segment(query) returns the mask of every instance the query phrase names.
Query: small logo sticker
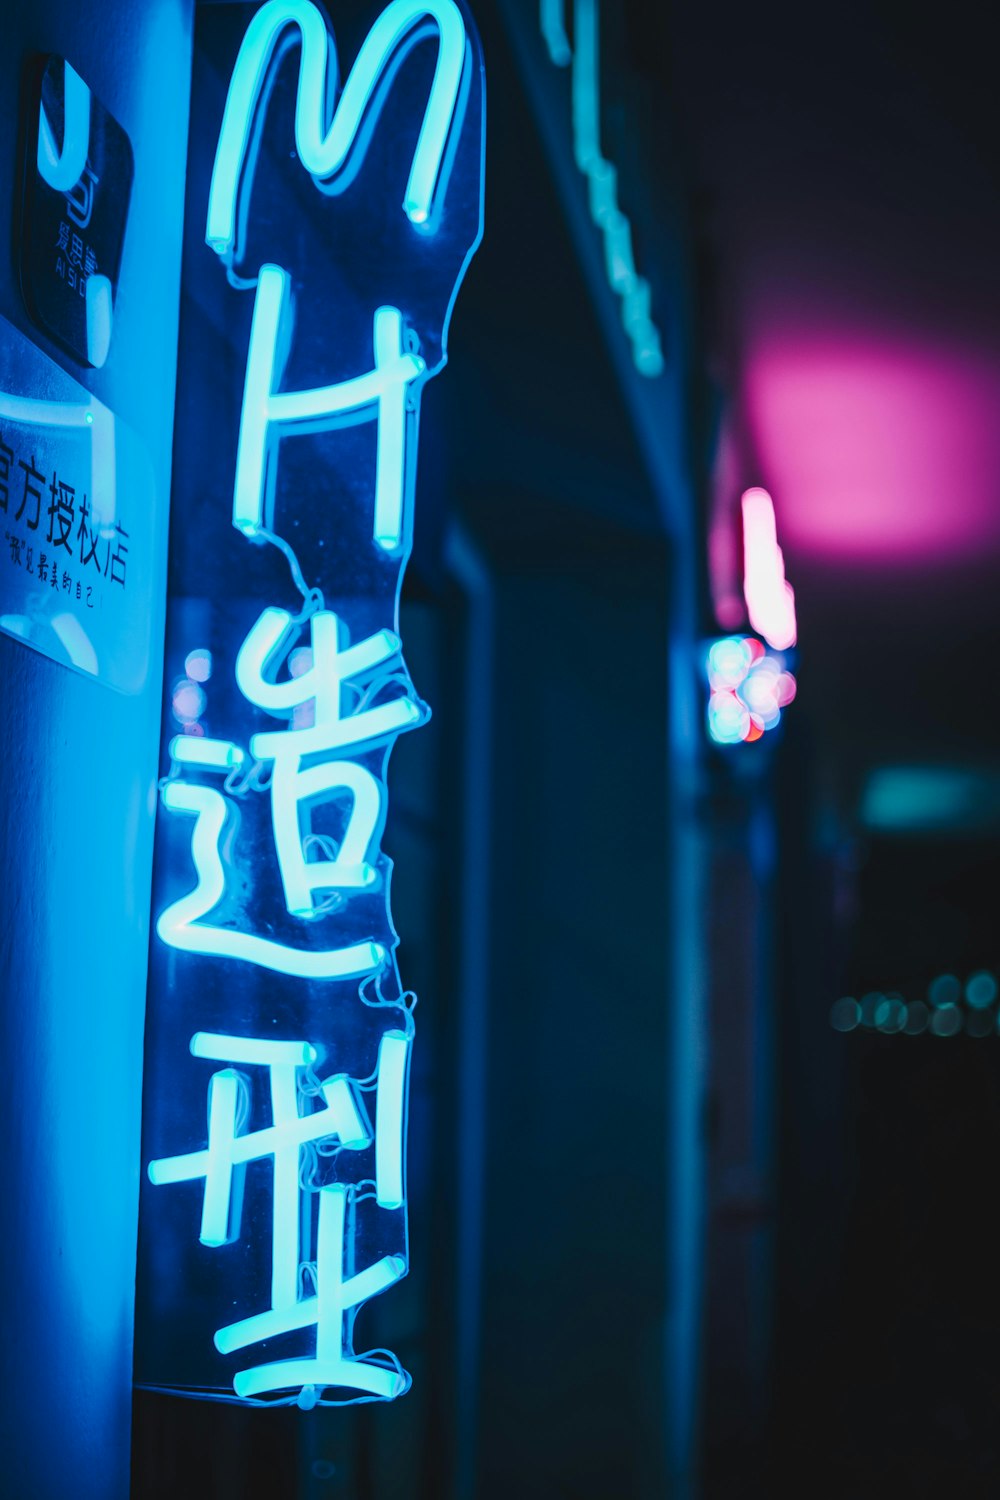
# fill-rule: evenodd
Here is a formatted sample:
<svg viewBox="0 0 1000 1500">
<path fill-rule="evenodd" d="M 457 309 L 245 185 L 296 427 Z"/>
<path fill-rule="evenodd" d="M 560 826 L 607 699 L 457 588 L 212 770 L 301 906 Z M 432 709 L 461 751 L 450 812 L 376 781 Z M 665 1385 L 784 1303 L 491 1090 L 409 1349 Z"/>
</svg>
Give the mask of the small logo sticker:
<svg viewBox="0 0 1000 1500">
<path fill-rule="evenodd" d="M 69 62 L 54 56 L 45 58 L 32 99 L 26 139 L 23 222 L 20 243 L 20 279 L 26 305 L 34 322 L 85 366 L 101 367 L 107 359 L 112 335 L 114 306 L 134 170 L 132 147 L 125 130 L 101 104 Z"/>
</svg>

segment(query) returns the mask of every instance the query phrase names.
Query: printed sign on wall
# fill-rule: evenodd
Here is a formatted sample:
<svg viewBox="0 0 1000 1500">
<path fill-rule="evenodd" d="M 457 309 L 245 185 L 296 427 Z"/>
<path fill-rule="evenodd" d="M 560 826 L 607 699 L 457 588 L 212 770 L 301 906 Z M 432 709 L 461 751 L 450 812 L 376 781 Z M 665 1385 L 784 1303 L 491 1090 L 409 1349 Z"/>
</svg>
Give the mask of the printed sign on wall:
<svg viewBox="0 0 1000 1500">
<path fill-rule="evenodd" d="M 390 907 L 391 862 L 383 851 L 389 757 L 398 735 L 419 729 L 429 716 L 405 665 L 397 606 L 412 539 L 419 405 L 424 384 L 443 368 L 452 303 L 481 235 L 484 90 L 479 44 L 466 12 L 453 0 L 392 0 L 348 48 L 312 0 L 272 0 L 253 14 L 227 6 L 199 16 L 188 209 L 204 227 L 204 244 L 190 248 L 189 303 L 198 307 L 182 336 L 173 527 L 171 634 L 192 630 L 167 708 L 173 722 L 162 784 L 147 1050 L 137 1372 L 140 1384 L 223 1399 L 335 1404 L 396 1398 L 410 1383 L 400 1357 L 369 1342 L 370 1304 L 408 1271 L 406 1129 L 415 1004 L 400 979 Z M 224 108 L 198 80 L 229 76 Z M 197 134 L 211 120 L 211 171 L 207 176 Z"/>
<path fill-rule="evenodd" d="M 153 585 L 153 474 L 148 454 L 139 436 L 5 320 L 0 321 L 0 630 L 54 659 L 121 691 L 136 694 L 145 686 L 149 670 Z"/>
<path fill-rule="evenodd" d="M 26 134 L 22 221 L 20 239 L 20 278 L 26 304 L 34 321 L 82 364 L 98 368 L 106 362 L 111 340 L 115 299 L 133 178 L 133 151 L 126 132 L 95 96 L 70 63 L 58 57 L 47 57 L 40 71 Z"/>
</svg>

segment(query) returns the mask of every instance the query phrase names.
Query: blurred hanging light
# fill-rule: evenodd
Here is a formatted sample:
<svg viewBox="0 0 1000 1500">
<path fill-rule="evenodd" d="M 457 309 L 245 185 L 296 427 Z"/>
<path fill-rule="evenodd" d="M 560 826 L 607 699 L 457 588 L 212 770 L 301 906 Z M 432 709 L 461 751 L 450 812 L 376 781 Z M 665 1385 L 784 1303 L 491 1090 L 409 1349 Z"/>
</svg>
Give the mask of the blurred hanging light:
<svg viewBox="0 0 1000 1500">
<path fill-rule="evenodd" d="M 902 1034 L 913 1036 L 929 1031 L 933 1037 L 953 1037 L 962 1033 L 973 1039 L 993 1038 L 1000 1030 L 1000 1021 L 994 1008 L 998 995 L 997 976 L 989 970 L 981 969 L 970 975 L 964 984 L 952 973 L 939 974 L 927 987 L 927 1003 L 920 999 L 907 1003 L 899 992 L 870 991 L 858 1002 L 851 997 L 842 997 L 831 1006 L 830 1025 L 836 1031 L 845 1033 L 860 1029 L 885 1035 Z"/>
<path fill-rule="evenodd" d="M 708 726 L 710 737 L 718 744 L 751 743 L 778 726 L 784 708 L 796 697 L 797 684 L 782 655 L 767 651 L 760 641 L 752 637 L 729 636 L 713 642 L 708 651 L 706 666 L 709 687 Z"/>
<path fill-rule="evenodd" d="M 744 553 L 744 594 L 751 625 L 774 650 L 785 651 L 796 644 L 797 630 L 794 591 L 786 579 L 782 549 L 778 544 L 774 506 L 770 494 L 759 486 L 746 490 L 742 497 Z"/>
</svg>

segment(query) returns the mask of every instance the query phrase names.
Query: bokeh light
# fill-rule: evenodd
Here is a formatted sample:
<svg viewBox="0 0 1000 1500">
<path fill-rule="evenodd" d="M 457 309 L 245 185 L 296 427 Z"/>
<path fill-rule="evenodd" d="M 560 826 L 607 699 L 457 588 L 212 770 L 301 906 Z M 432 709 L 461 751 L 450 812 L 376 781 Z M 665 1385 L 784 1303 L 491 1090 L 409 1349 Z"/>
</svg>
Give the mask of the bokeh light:
<svg viewBox="0 0 1000 1500">
<path fill-rule="evenodd" d="M 927 1030 L 931 1013 L 928 1006 L 921 1001 L 917 1001 L 910 1004 L 907 1008 L 907 1015 L 904 1030 L 907 1035 L 918 1035 Z"/>
<path fill-rule="evenodd" d="M 186 677 L 179 680 L 174 686 L 171 697 L 171 705 L 174 718 L 182 726 L 196 722 L 203 714 L 206 704 L 206 696 L 199 684 Z"/>
<path fill-rule="evenodd" d="M 992 1005 L 997 995 L 997 983 L 993 974 L 988 971 L 982 970 L 972 975 L 966 983 L 965 993 L 967 1002 L 974 1010 L 985 1010 Z"/>
<path fill-rule="evenodd" d="M 863 996 L 860 1005 L 862 1025 L 868 1028 L 874 1028 L 876 1021 L 876 1014 L 885 997 L 880 991 L 872 991 Z"/>
<path fill-rule="evenodd" d="M 928 1002 L 919 999 L 908 1002 L 902 993 L 891 990 L 873 990 L 863 995 L 860 1003 L 847 996 L 833 1003 L 830 1015 L 831 1026 L 837 1031 L 848 1032 L 860 1027 L 887 1035 L 905 1034 L 913 1037 L 928 1031 L 937 1036 L 948 1037 L 964 1032 L 969 1038 L 984 1039 L 1000 1033 L 1000 1021 L 993 1007 L 1000 992 L 996 974 L 983 968 L 970 975 L 964 986 L 953 973 L 940 974 L 927 986 Z"/>
<path fill-rule="evenodd" d="M 196 683 L 203 683 L 209 680 L 212 670 L 212 655 L 210 651 L 204 648 L 197 648 L 189 653 L 185 661 L 184 667 L 187 678 Z"/>
<path fill-rule="evenodd" d="M 311 648 L 303 646 L 293 650 L 289 657 L 289 666 L 290 674 L 294 679 L 303 676 L 313 667 L 313 653 Z"/>
<path fill-rule="evenodd" d="M 952 1006 L 956 1005 L 961 995 L 961 986 L 957 977 L 951 974 L 943 974 L 934 979 L 928 987 L 928 995 L 931 1005 L 938 1007 L 947 1005 Z"/>
<path fill-rule="evenodd" d="M 963 1028 L 963 1016 L 957 1005 L 950 1003 L 945 1003 L 937 1008 L 931 1017 L 930 1024 L 930 1030 L 935 1036 L 947 1037 L 956 1036 Z"/>
<path fill-rule="evenodd" d="M 712 689 L 734 689 L 742 683 L 754 661 L 746 640 L 738 637 L 728 637 L 713 643 L 709 651 L 708 662 L 709 683 Z"/>
<path fill-rule="evenodd" d="M 298 679 L 306 675 L 313 668 L 314 660 L 312 648 L 307 646 L 300 646 L 293 650 L 289 657 L 289 670 L 292 678 Z M 292 728 L 297 731 L 313 727 L 315 723 L 315 698 L 310 698 L 294 707 L 292 714 Z"/>
<path fill-rule="evenodd" d="M 779 722 L 781 711 L 778 699 L 777 683 L 782 674 L 780 668 L 773 658 L 767 658 L 750 672 L 740 687 L 740 695 L 754 718 L 766 729 L 774 727 Z"/>
<path fill-rule="evenodd" d="M 884 997 L 875 1009 L 875 1023 L 878 1030 L 886 1034 L 894 1034 L 903 1030 L 907 1017 L 907 1009 L 901 998 L 897 995 L 893 994 Z"/>
<path fill-rule="evenodd" d="M 749 711 L 734 692 L 726 691 L 712 692 L 708 712 L 708 723 L 710 735 L 715 742 L 722 744 L 735 744 L 741 742 L 747 738 L 751 722 Z"/>
<path fill-rule="evenodd" d="M 831 1009 L 830 1018 L 830 1023 L 834 1030 L 845 1033 L 855 1030 L 861 1022 L 861 1008 L 856 1000 L 852 997 L 843 997 L 834 1003 Z"/>
<path fill-rule="evenodd" d="M 783 654 L 766 651 L 761 642 L 753 637 L 730 636 L 712 643 L 708 652 L 706 667 L 711 694 L 708 709 L 708 726 L 710 737 L 718 744 L 751 743 L 779 725 L 783 708 L 793 701 L 797 692 L 796 680 L 787 668 Z"/>
</svg>

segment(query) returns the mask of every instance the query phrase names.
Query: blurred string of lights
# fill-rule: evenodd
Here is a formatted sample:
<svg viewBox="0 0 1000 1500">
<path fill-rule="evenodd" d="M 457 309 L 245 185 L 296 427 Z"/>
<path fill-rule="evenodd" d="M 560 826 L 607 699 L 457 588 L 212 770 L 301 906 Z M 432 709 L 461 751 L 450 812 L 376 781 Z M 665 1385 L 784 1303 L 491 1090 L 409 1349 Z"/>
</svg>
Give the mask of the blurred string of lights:
<svg viewBox="0 0 1000 1500">
<path fill-rule="evenodd" d="M 851 996 L 840 997 L 831 1007 L 830 1024 L 834 1030 L 845 1034 L 860 1030 L 885 1035 L 919 1035 L 924 1033 L 940 1037 L 951 1037 L 962 1034 L 979 1040 L 1000 1034 L 1000 1017 L 996 1005 L 998 990 L 997 977 L 991 970 L 982 969 L 973 973 L 963 982 L 953 973 L 940 974 L 928 985 L 925 998 L 907 1002 L 899 991 L 870 991 L 859 1000 Z"/>
<path fill-rule="evenodd" d="M 797 690 L 796 679 L 789 669 L 785 654 L 768 651 L 756 637 L 730 636 L 712 643 L 707 654 L 707 673 L 710 692 L 708 710 L 708 728 L 711 739 L 720 746 L 753 742 L 778 726 L 784 709 L 794 700 Z"/>
<path fill-rule="evenodd" d="M 206 732 L 202 721 L 207 705 L 207 694 L 204 686 L 212 675 L 212 654 L 207 648 L 197 648 L 188 653 L 184 663 L 184 675 L 174 682 L 171 692 L 171 713 L 182 734 L 202 738 Z"/>
<path fill-rule="evenodd" d="M 786 579 L 783 554 L 777 539 L 777 524 L 772 498 L 766 490 L 755 486 L 745 491 L 741 499 L 744 561 L 744 596 L 750 624 L 759 636 L 728 636 L 710 643 L 706 663 L 709 691 L 707 720 L 710 739 L 720 745 L 752 743 L 778 727 L 784 710 L 794 699 L 798 690 L 789 654 L 798 640 L 794 590 Z"/>
</svg>

